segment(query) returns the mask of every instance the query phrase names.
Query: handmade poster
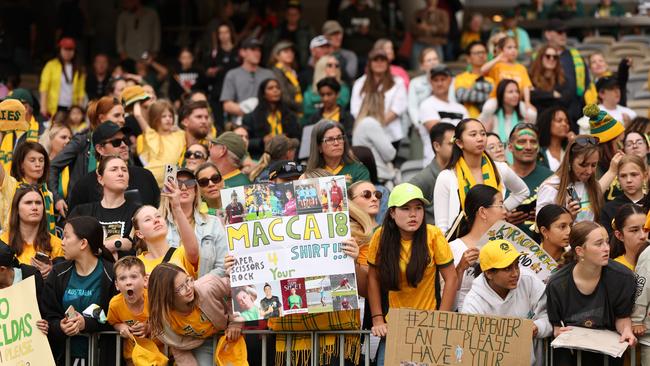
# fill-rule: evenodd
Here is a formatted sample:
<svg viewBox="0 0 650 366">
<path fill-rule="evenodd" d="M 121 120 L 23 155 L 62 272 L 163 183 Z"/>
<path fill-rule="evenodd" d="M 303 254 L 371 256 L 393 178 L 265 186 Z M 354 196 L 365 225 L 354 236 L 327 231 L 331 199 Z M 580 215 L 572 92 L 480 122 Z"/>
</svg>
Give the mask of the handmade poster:
<svg viewBox="0 0 650 366">
<path fill-rule="evenodd" d="M 46 366 L 55 364 L 47 338 L 36 326 L 36 321 L 41 318 L 37 302 L 34 276 L 25 279 L 13 286 L 0 290 L 0 326 L 2 330 L 0 334 L 0 365 L 24 366 L 31 365 Z"/>
<path fill-rule="evenodd" d="M 521 230 L 518 227 L 504 221 L 499 221 L 492 226 L 478 241 L 477 246 L 479 249 L 490 240 L 501 239 L 505 240 L 511 243 L 523 256 L 520 260 L 520 265 L 526 267 L 534 272 L 538 278 L 546 283 L 547 279 L 557 268 L 557 263 L 549 254 L 545 252 L 541 245 L 537 243 Z"/>
<path fill-rule="evenodd" d="M 385 365 L 405 365 L 432 366 L 443 365 L 526 366 L 530 365 L 532 344 L 532 321 L 527 319 L 477 315 L 438 311 L 427 311 L 402 308 L 400 309 L 390 309 L 388 316 L 388 330 L 385 359 Z"/>
<path fill-rule="evenodd" d="M 551 346 L 554 348 L 567 348 L 594 352 L 606 354 L 615 357 L 621 357 L 628 347 L 628 342 L 620 342 L 620 335 L 613 331 L 601 329 L 592 329 L 573 326 L 571 330 L 561 334 L 552 341 Z"/>
<path fill-rule="evenodd" d="M 349 218 L 345 176 L 300 180 L 287 183 L 277 183 L 255 184 L 222 190 L 229 250 L 237 258 L 231 272 L 233 307 L 237 321 L 265 319 L 299 313 L 313 313 L 359 309 L 354 260 L 343 253 L 342 241 L 350 237 Z"/>
</svg>

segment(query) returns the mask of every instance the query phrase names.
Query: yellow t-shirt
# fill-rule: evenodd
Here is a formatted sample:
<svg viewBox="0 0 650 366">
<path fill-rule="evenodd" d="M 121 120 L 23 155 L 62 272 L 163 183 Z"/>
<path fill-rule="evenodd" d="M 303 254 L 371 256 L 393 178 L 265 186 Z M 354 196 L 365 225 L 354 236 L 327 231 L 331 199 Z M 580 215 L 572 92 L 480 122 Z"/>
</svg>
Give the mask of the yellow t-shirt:
<svg viewBox="0 0 650 366">
<path fill-rule="evenodd" d="M 524 89 L 533 87 L 526 68 L 520 64 L 511 64 L 503 62 L 499 62 L 493 66 L 487 76 L 491 77 L 494 81 L 494 85 L 497 86 L 501 80 L 507 79 L 511 79 L 517 82 L 523 97 Z M 496 97 L 496 86 L 491 93 L 491 97 Z"/>
<path fill-rule="evenodd" d="M 21 264 L 26 264 L 31 265 L 31 259 L 35 256 L 36 252 L 35 248 L 32 243 L 24 243 L 21 255 L 17 255 L 17 258 Z M 57 257 L 63 257 L 62 243 L 61 239 L 51 234 L 50 235 L 50 244 L 52 248 L 51 252 L 45 254 L 49 254 L 50 259 L 53 259 Z M 9 244 L 9 232 L 5 231 L 1 236 L 0 234 L 0 239 L 7 244 Z"/>
<path fill-rule="evenodd" d="M 467 89 L 471 89 L 476 81 L 480 75 L 468 71 L 464 71 L 466 72 L 461 73 L 455 77 L 454 82 L 455 91 L 461 88 Z M 478 118 L 481 112 L 480 107 L 475 104 L 471 103 L 464 103 L 464 105 L 468 111 L 469 117 L 474 118 Z M 485 76 L 484 79 L 493 85 L 493 90 L 495 89 L 495 85 L 494 80 L 490 77 Z"/>
<path fill-rule="evenodd" d="M 185 131 L 179 130 L 166 135 L 161 135 L 152 128 L 150 128 L 141 135 L 142 145 L 138 140 L 138 155 L 142 158 L 145 163 L 145 168 L 151 171 L 160 187 L 162 187 L 164 176 L 164 168 L 165 164 L 178 165 L 181 160 L 186 149 Z"/>
<path fill-rule="evenodd" d="M 178 266 L 184 269 L 187 273 L 187 274 L 195 279 L 197 278 L 198 266 L 198 260 L 195 266 L 187 259 L 186 253 L 184 247 L 180 246 L 175 250 L 170 259 L 169 262 Z M 149 253 L 146 251 L 137 256 L 137 257 L 144 262 L 146 275 L 150 275 L 154 268 L 162 262 L 164 258 L 164 256 L 154 259 L 144 257 Z"/>
<path fill-rule="evenodd" d="M 429 253 L 432 260 L 428 266 L 422 279 L 418 286 L 414 288 L 409 285 L 406 278 L 406 268 L 410 259 L 411 251 L 411 240 L 401 240 L 400 262 L 399 264 L 401 273 L 400 278 L 400 291 L 389 291 L 389 308 L 410 308 L 422 310 L 436 310 L 436 301 L 434 293 L 436 272 L 438 266 L 445 266 L 453 263 L 453 254 L 448 243 L 440 229 L 432 225 L 427 225 L 427 234 Z M 377 229 L 370 242 L 367 260 L 370 265 L 376 265 L 377 256 L 382 229 Z"/>
<path fill-rule="evenodd" d="M 622 255 L 614 259 L 614 261 L 624 265 L 632 271 L 635 271 L 635 267 L 630 263 L 627 260 L 624 255 Z"/>
<path fill-rule="evenodd" d="M 125 300 L 123 294 L 120 293 L 112 298 L 109 304 L 109 308 L 107 318 L 108 323 L 114 326 L 115 324 L 125 323 L 129 326 L 133 325 L 137 322 L 142 323 L 147 322 L 149 318 L 148 306 L 148 294 L 146 288 L 143 293 L 144 297 L 144 305 L 142 313 L 136 314 L 132 313 Z M 134 346 L 133 342 L 129 339 L 123 339 L 123 354 L 125 359 L 131 359 L 131 357 Z M 155 341 L 160 351 L 163 352 L 162 343 Z"/>
<path fill-rule="evenodd" d="M 191 313 L 187 315 L 182 314 L 176 311 L 171 311 L 169 315 L 169 323 L 172 329 L 176 334 L 198 338 L 207 338 L 217 333 L 217 330 L 207 317 L 202 313 L 198 306 L 195 306 Z"/>
</svg>

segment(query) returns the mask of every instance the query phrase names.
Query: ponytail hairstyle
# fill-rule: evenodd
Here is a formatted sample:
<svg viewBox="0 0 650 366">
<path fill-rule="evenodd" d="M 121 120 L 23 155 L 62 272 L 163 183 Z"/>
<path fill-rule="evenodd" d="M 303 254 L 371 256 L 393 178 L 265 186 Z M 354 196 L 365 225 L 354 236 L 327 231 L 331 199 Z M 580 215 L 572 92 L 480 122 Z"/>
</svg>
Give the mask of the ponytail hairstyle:
<svg viewBox="0 0 650 366">
<path fill-rule="evenodd" d="M 483 126 L 483 130 L 487 138 L 487 133 L 482 122 L 477 119 L 473 118 L 465 118 L 460 121 L 456 126 L 454 130 L 454 138 L 453 136 L 454 145 L 452 149 L 452 155 L 449 162 L 445 168 L 446 169 L 454 169 L 456 165 L 459 160 L 463 155 L 463 151 L 458 145 L 457 141 L 462 140 L 462 134 L 466 129 L 468 124 L 472 122 L 478 123 Z M 488 156 L 490 155 L 484 153 L 483 157 L 486 157 L 495 168 L 494 171 L 498 187 L 501 183 L 500 175 L 495 165 L 493 160 Z"/>
<path fill-rule="evenodd" d="M 400 229 L 391 215 L 397 207 L 390 207 L 384 219 L 381 231 L 377 259 L 378 270 L 380 277 L 380 284 L 383 291 L 400 291 L 400 286 L 401 273 L 400 266 L 401 238 Z M 406 277 L 408 285 L 416 288 L 423 278 L 425 271 L 432 259 L 428 249 L 427 227 L 426 222 L 423 221 L 419 228 L 414 232 L 412 240 L 410 258 L 406 270 Z"/>
<path fill-rule="evenodd" d="M 105 115 L 114 107 L 121 104 L 117 98 L 110 96 L 104 96 L 97 100 L 93 100 L 89 102 L 87 110 L 87 115 L 90 125 L 91 132 L 93 130 L 103 122 L 105 121 L 100 120 L 100 115 Z"/>
<path fill-rule="evenodd" d="M 89 216 L 76 216 L 78 217 L 71 218 L 67 220 L 66 224 L 71 226 L 74 233 L 78 238 L 87 240 L 91 252 L 95 257 L 102 258 L 111 263 L 116 262 L 113 256 L 104 245 L 104 233 L 103 228 L 96 218 Z"/>
<path fill-rule="evenodd" d="M 149 310 L 149 323 L 151 327 L 151 335 L 158 335 L 162 333 L 165 324 L 168 323 L 169 315 L 173 308 L 174 300 L 175 296 L 174 281 L 176 277 L 179 273 L 185 273 L 185 271 L 177 265 L 169 263 L 161 263 L 154 268 L 149 277 L 148 282 Z M 198 293 L 194 291 L 194 299 L 191 301 L 195 304 L 198 298 Z"/>
<path fill-rule="evenodd" d="M 626 226 L 626 222 L 628 218 L 636 214 L 646 215 L 646 214 L 642 207 L 636 204 L 628 203 L 620 207 L 611 222 L 611 226 L 614 231 L 614 235 L 611 235 L 610 240 L 610 258 L 616 258 L 627 253 L 623 241 L 618 239 L 616 233 L 623 234 L 623 231 Z"/>
<path fill-rule="evenodd" d="M 575 249 L 584 245 L 586 241 L 588 235 L 595 230 L 600 229 L 604 229 L 602 226 L 595 222 L 591 221 L 582 221 L 576 224 L 571 228 L 570 237 L 569 235 L 570 250 L 564 253 L 559 263 L 558 268 L 569 264 L 578 260 Z"/>
<path fill-rule="evenodd" d="M 499 191 L 496 189 L 490 186 L 482 184 L 477 184 L 471 188 L 467 194 L 465 202 L 465 210 L 460 214 L 464 216 L 460 223 L 457 235 L 454 237 L 457 238 L 467 235 L 471 230 L 476 220 L 480 208 L 484 208 L 488 207 L 494 203 L 495 197 Z"/>
<path fill-rule="evenodd" d="M 537 232 L 541 234 L 542 227 L 549 230 L 552 224 L 558 220 L 562 214 L 567 214 L 571 215 L 570 211 L 566 207 L 555 204 L 548 204 L 541 209 L 536 216 L 536 224 Z"/>
</svg>

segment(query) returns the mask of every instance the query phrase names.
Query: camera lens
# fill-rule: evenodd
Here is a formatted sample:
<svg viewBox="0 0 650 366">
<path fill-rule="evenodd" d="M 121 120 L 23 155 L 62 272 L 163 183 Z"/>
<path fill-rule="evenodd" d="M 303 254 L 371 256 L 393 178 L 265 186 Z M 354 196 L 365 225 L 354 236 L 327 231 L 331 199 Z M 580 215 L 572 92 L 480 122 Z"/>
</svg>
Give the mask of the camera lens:
<svg viewBox="0 0 650 366">
<path fill-rule="evenodd" d="M 121 248 L 122 244 L 121 240 L 116 240 L 114 243 L 114 247 L 117 249 Z"/>
</svg>

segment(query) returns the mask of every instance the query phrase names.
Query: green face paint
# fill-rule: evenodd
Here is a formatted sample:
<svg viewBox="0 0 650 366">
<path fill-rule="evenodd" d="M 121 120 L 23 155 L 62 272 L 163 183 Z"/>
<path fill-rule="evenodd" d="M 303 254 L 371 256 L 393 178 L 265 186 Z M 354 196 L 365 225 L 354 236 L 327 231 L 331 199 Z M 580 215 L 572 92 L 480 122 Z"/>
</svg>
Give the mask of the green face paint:
<svg viewBox="0 0 650 366">
<path fill-rule="evenodd" d="M 515 150 L 520 151 L 524 150 L 525 147 L 521 145 L 515 143 L 513 146 L 514 146 Z"/>
<path fill-rule="evenodd" d="M 531 136 L 537 138 L 537 133 L 534 131 L 530 129 L 523 129 L 519 131 L 518 132 L 518 136 L 521 136 L 526 135 Z"/>
</svg>

